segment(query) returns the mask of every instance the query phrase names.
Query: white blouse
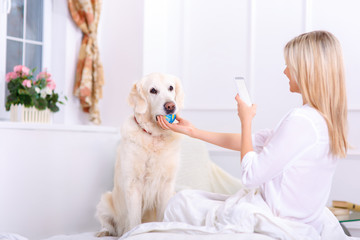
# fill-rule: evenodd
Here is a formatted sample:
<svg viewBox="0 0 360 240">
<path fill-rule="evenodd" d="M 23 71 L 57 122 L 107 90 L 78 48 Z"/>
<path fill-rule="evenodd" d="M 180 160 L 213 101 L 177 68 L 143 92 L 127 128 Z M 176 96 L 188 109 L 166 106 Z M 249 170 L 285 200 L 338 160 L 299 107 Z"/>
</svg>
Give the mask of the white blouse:
<svg viewBox="0 0 360 240">
<path fill-rule="evenodd" d="M 260 187 L 262 196 L 272 210 L 275 215 L 278 216 L 312 225 L 320 233 L 322 229 L 322 213 L 328 199 L 331 187 L 333 175 L 335 171 L 338 159 L 329 153 L 329 140 L 327 124 L 322 116 L 313 108 L 306 104 L 289 112 L 280 122 L 274 130 L 264 130 L 253 135 L 253 143 L 254 151 L 249 152 L 244 156 L 241 166 L 242 178 L 243 184 L 247 187 Z"/>
</svg>

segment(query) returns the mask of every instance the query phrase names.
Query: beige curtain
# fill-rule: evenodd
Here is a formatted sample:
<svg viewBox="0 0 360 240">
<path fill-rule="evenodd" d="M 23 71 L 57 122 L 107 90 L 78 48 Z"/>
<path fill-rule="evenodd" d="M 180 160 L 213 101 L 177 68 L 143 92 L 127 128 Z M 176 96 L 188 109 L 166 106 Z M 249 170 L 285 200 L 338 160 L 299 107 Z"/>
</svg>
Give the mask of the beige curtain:
<svg viewBox="0 0 360 240">
<path fill-rule="evenodd" d="M 68 4 L 69 10 L 74 21 L 83 33 L 83 37 L 77 65 L 74 93 L 79 99 L 84 112 L 88 112 L 90 115 L 90 121 L 96 124 L 101 124 L 100 114 L 98 106 L 99 99 L 102 99 L 102 87 L 104 83 L 103 71 L 103 67 L 100 61 L 97 40 L 97 29 L 100 15 L 101 5 L 101 0 L 68 0 Z"/>
</svg>

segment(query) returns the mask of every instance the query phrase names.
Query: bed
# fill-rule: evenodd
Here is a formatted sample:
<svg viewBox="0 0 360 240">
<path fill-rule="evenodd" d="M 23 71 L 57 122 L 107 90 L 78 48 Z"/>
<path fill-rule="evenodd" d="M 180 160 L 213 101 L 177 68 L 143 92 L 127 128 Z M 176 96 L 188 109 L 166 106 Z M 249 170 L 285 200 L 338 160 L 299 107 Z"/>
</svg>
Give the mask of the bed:
<svg viewBox="0 0 360 240">
<path fill-rule="evenodd" d="M 261 234 L 252 233 L 230 234 L 220 234 L 198 235 L 186 235 L 178 233 L 158 233 L 151 232 L 149 233 L 136 235 L 131 237 L 128 237 L 127 240 L 203 240 L 201 239 L 208 240 L 266 240 L 272 240 L 275 239 Z M 119 238 L 112 237 L 96 238 L 92 232 L 88 232 L 90 233 L 85 233 L 73 235 L 60 235 L 49 238 L 46 240 L 116 240 Z"/>
<path fill-rule="evenodd" d="M 176 190 L 179 191 L 186 189 L 197 189 L 211 192 L 231 195 L 243 188 L 241 182 L 224 171 L 214 163 L 210 159 L 207 149 L 204 143 L 197 140 L 184 137 L 181 155 L 181 165 L 176 183 Z M 63 232 L 59 232 L 60 227 L 53 231 L 53 234 L 45 236 L 40 234 L 36 236 L 29 236 L 25 233 L 19 232 L 15 234 L 8 233 L 0 228 L 0 240 L 6 239 L 9 240 L 114 240 L 120 238 L 112 237 L 95 238 L 95 233 L 100 227 L 98 223 L 94 224 L 87 224 L 88 220 L 94 221 L 93 216 L 95 212 L 95 207 L 100 195 L 96 199 L 93 195 L 83 193 L 85 195 L 82 201 L 87 201 L 87 206 L 93 206 L 78 210 L 84 212 L 83 216 L 88 216 L 86 220 L 78 223 L 73 221 L 70 224 L 77 224 L 71 228 L 66 228 L 70 223 L 66 221 L 71 218 L 73 212 L 66 212 L 62 215 L 46 223 L 41 222 L 44 228 L 51 228 L 51 222 L 57 222 L 57 226 L 63 226 L 63 229 L 72 229 L 71 231 L 67 230 Z M 163 240 L 175 240 L 179 239 L 186 240 L 190 240 L 194 239 L 201 240 L 210 240 L 214 239 L 221 240 L 232 240 L 253 239 L 258 240 L 285 239 L 303 239 L 295 235 L 290 238 L 285 238 L 271 237 L 266 234 L 255 233 L 251 232 L 243 233 L 238 232 L 216 233 L 211 233 L 206 231 L 198 231 L 198 229 L 191 229 L 183 226 L 179 227 L 176 223 L 172 227 L 165 226 L 160 223 L 151 223 L 145 226 L 141 226 L 123 239 L 132 240 L 148 240 L 152 239 Z M 347 239 L 336 219 L 329 215 L 329 220 L 323 235 L 320 239 L 333 240 Z M 102 174 L 109 175 L 108 178 L 112 179 L 112 169 L 102 169 L 102 171 L 108 171 Z M 103 191 L 111 189 L 111 186 L 106 186 Z M 68 204 L 72 201 L 69 200 L 63 204 Z M 114 137 L 114 141 L 119 140 Z M 102 182 L 108 182 L 106 179 Z M 75 226 L 77 230 L 74 231 Z"/>
</svg>

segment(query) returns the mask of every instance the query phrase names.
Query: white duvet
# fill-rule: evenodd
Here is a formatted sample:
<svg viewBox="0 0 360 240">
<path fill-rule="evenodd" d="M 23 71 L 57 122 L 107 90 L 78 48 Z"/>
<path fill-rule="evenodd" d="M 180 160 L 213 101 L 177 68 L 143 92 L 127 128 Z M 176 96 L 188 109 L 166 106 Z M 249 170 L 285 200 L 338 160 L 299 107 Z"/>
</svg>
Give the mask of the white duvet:
<svg viewBox="0 0 360 240">
<path fill-rule="evenodd" d="M 171 199 L 166 210 L 165 215 L 164 222 L 155 222 L 142 224 L 127 232 L 120 240 L 126 239 L 133 240 L 148 240 L 152 239 L 161 240 L 196 240 L 227 240 L 256 239 L 263 240 L 278 239 L 295 240 L 299 239 L 304 240 L 331 240 L 354 239 L 346 236 L 343 231 L 338 221 L 328 209 L 324 207 L 324 227 L 321 237 L 312 226 L 279 218 L 274 216 L 260 195 L 256 190 L 249 190 L 243 189 L 232 196 L 195 190 L 184 190 Z M 54 236 L 46 240 L 93 240 L 100 239 L 95 237 L 93 233 L 86 233 L 82 234 L 66 236 L 62 235 Z M 23 240 L 27 239 L 17 235 L 0 233 L 0 240 Z M 118 238 L 113 237 L 103 238 L 115 240 Z"/>
<path fill-rule="evenodd" d="M 249 190 L 243 189 L 231 196 L 194 190 L 186 190 L 181 192 L 171 199 L 165 213 L 164 222 L 157 222 L 141 224 L 125 234 L 120 240 L 136 235 L 151 232 L 179 233 L 186 234 L 212 234 L 251 233 L 255 232 L 269 236 L 275 239 L 294 240 L 318 240 L 322 239 L 331 240 L 337 240 L 348 239 L 337 220 L 327 208 L 324 208 L 324 220 L 325 224 L 321 237 L 318 233 L 312 226 L 305 224 L 284 219 L 274 216 L 260 195 L 256 190 Z"/>
</svg>

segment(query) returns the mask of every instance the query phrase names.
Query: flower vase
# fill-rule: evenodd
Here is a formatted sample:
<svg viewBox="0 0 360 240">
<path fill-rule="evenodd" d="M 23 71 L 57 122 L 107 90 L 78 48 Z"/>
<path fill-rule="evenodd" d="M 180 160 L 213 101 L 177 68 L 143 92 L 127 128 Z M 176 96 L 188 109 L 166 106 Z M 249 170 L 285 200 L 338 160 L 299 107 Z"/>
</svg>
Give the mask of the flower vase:
<svg viewBox="0 0 360 240">
<path fill-rule="evenodd" d="M 44 110 L 39 110 L 34 107 L 25 107 L 24 105 L 18 104 L 20 105 L 11 105 L 10 112 L 10 120 L 14 122 L 35 123 L 52 123 L 52 114 L 50 110 L 48 108 Z"/>
</svg>

